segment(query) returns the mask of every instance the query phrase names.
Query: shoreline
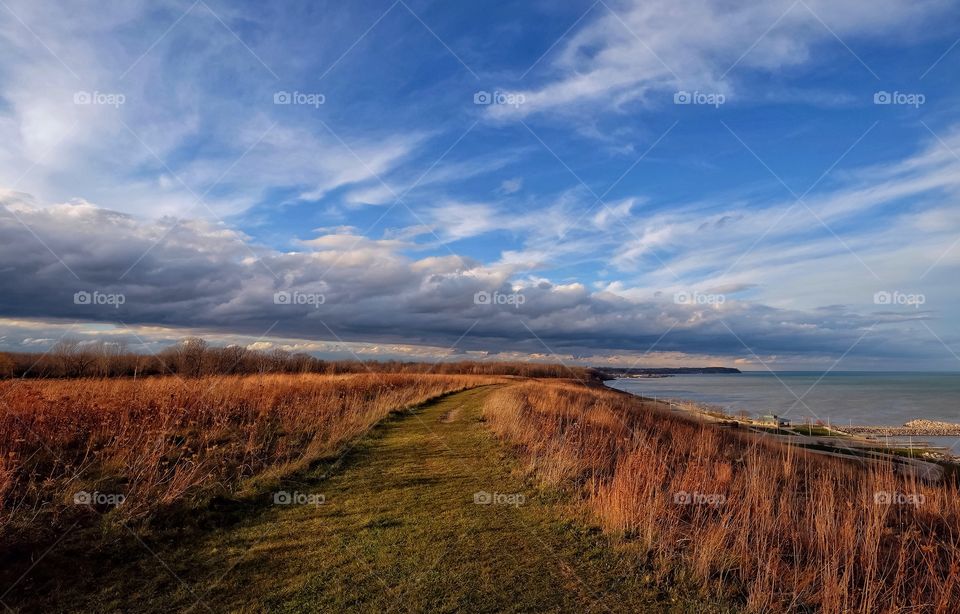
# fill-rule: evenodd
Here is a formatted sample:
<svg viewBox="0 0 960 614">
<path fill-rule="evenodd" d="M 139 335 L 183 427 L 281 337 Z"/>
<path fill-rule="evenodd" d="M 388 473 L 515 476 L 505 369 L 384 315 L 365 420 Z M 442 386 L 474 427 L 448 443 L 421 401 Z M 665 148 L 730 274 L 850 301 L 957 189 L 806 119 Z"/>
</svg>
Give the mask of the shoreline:
<svg viewBox="0 0 960 614">
<path fill-rule="evenodd" d="M 948 448 L 934 445 L 921 440 L 907 446 L 902 442 L 881 442 L 876 437 L 903 436 L 933 437 L 946 436 L 960 436 L 960 424 L 919 419 L 911 420 L 900 426 L 869 425 L 841 427 L 823 424 L 794 424 L 785 427 L 767 423 L 750 416 L 738 415 L 722 406 L 690 400 L 636 393 L 611 387 L 603 383 L 606 388 L 662 404 L 671 410 L 685 412 L 697 419 L 725 426 L 737 426 L 761 432 L 772 432 L 777 436 L 799 437 L 819 445 L 827 445 L 840 449 L 859 448 L 877 451 L 881 449 L 900 458 L 912 458 L 912 453 L 905 457 L 897 451 L 910 449 L 924 456 L 926 462 L 946 462 L 955 464 L 960 461 L 960 455 Z"/>
<path fill-rule="evenodd" d="M 854 425 L 844 426 L 834 423 L 829 426 L 830 430 L 840 433 L 863 435 L 896 436 L 960 437 L 960 423 L 956 423 L 918 418 L 914 418 L 900 425 Z M 681 407 L 686 410 L 718 417 L 722 415 L 724 419 L 739 420 L 743 422 L 759 422 L 753 418 L 739 418 L 736 412 L 719 405 L 687 399 L 682 399 L 623 391 L 635 396 L 660 401 Z M 828 424 L 816 424 L 798 423 L 793 426 L 820 426 L 827 428 Z M 628 380 L 645 378 L 639 377 L 622 377 L 617 379 Z"/>
</svg>

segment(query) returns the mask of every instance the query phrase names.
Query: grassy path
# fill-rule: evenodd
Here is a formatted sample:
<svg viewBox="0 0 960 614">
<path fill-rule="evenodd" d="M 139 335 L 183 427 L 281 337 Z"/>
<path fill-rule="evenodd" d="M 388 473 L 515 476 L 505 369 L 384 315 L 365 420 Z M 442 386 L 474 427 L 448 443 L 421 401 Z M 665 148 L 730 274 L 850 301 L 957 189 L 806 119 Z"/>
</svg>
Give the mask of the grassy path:
<svg viewBox="0 0 960 614">
<path fill-rule="evenodd" d="M 544 500 L 515 473 L 512 459 L 480 422 L 481 404 L 491 387 L 460 392 L 386 421 L 365 438 L 326 479 L 311 474 L 283 487 L 288 491 L 325 497 L 323 505 L 267 505 L 230 527 L 205 533 L 202 538 L 156 548 L 157 557 L 142 558 L 98 573 L 94 595 L 65 592 L 54 607 L 99 610 L 295 612 L 331 611 L 384 612 L 622 612 L 704 611 L 702 602 L 662 594 L 643 585 L 643 575 L 629 555 L 612 548 L 598 531 L 561 514 L 560 503 Z M 474 503 L 474 494 L 481 491 L 526 497 L 522 505 Z"/>
</svg>

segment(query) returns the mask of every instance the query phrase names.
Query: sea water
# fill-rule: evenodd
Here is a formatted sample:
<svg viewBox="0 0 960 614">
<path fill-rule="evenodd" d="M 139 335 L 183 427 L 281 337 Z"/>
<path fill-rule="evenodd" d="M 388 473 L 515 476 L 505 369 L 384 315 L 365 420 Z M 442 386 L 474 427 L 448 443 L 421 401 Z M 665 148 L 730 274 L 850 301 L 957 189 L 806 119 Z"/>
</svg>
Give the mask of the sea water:
<svg viewBox="0 0 960 614">
<path fill-rule="evenodd" d="M 683 399 L 722 407 L 730 412 L 745 411 L 754 417 L 764 414 L 777 414 L 798 423 L 822 421 L 841 428 L 845 425 L 878 425 L 899 426 L 915 418 L 960 423 L 960 373 L 874 372 L 785 372 L 746 372 L 739 374 L 701 375 L 680 375 L 660 378 L 620 379 L 608 381 L 606 385 L 632 393 L 661 398 Z M 960 454 L 960 437 L 918 437 L 917 439 L 950 448 L 956 454 Z"/>
</svg>

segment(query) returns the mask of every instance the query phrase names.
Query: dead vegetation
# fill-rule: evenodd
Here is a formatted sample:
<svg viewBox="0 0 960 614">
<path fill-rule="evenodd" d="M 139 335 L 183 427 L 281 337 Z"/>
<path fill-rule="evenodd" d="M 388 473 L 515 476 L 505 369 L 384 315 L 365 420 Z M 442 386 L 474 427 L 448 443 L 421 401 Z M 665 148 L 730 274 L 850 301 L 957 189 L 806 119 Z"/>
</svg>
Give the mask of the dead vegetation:
<svg viewBox="0 0 960 614">
<path fill-rule="evenodd" d="M 326 375 L 313 374 L 184 378 L 34 380 L 0 381 L 0 539 L 43 539 L 43 533 L 91 514 L 82 497 L 86 496 L 99 511 L 125 522 L 145 522 L 172 506 L 192 506 L 215 496 L 230 496 L 303 468 L 315 460 L 335 455 L 346 443 L 370 429 L 392 411 L 410 407 L 439 395 L 503 379 L 470 375 L 380 374 Z M 117 496 L 123 496 L 123 504 L 116 506 Z"/>
<path fill-rule="evenodd" d="M 654 404 L 614 392 L 563 382 L 527 382 L 495 391 L 489 398 L 484 413 L 495 433 L 518 448 L 529 472 L 544 482 L 576 491 L 605 528 L 634 544 L 667 580 L 680 569 L 720 596 L 737 598 L 752 611 L 896 612 L 955 612 L 960 598 L 960 494 L 954 483 L 927 484 L 894 473 L 889 465 L 875 463 L 867 465 L 817 455 L 670 414 Z"/>
</svg>

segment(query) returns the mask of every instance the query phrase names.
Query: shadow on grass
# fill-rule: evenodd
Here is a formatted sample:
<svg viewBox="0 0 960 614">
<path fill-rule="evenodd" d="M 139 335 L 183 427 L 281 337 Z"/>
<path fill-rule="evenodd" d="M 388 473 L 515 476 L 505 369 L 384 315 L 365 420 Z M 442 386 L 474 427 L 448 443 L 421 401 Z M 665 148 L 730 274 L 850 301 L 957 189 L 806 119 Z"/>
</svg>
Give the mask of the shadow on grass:
<svg viewBox="0 0 960 614">
<path fill-rule="evenodd" d="M 69 517 L 61 518 L 57 527 L 27 532 L 7 531 L 8 538 L 0 545 L 0 601 L 17 610 L 32 611 L 48 607 L 50 596 L 60 594 L 80 595 L 112 580 L 128 585 L 138 583 L 137 570 L 159 565 L 167 569 L 168 587 L 153 587 L 161 591 L 175 589 L 186 585 L 156 553 L 201 542 L 218 531 L 224 531 L 243 523 L 257 523 L 276 508 L 274 493 L 281 491 L 314 491 L 338 472 L 366 460 L 372 447 L 399 421 L 429 409 L 453 395 L 489 386 L 480 386 L 439 395 L 416 406 L 393 411 L 368 430 L 330 454 L 303 462 L 288 472 L 276 466 L 248 479 L 231 495 L 217 494 L 197 500 L 164 506 L 146 522 L 126 523 L 111 511 L 79 507 Z M 399 520 L 383 519 L 381 523 L 372 522 L 368 528 L 385 528 L 402 525 Z M 428 485 L 432 480 L 410 479 L 410 486 Z"/>
</svg>

